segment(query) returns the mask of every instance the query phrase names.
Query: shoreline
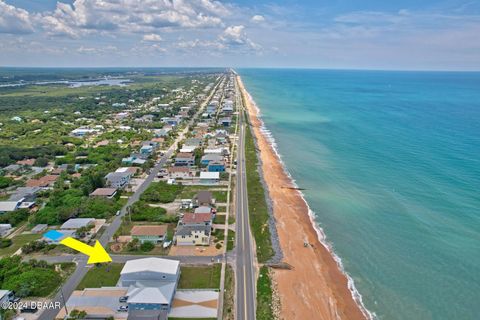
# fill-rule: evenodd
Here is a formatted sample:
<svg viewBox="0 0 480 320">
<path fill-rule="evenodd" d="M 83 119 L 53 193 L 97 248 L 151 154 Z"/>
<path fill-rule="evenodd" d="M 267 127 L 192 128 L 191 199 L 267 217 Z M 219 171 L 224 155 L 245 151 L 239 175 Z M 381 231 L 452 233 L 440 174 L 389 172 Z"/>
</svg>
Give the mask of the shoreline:
<svg viewBox="0 0 480 320">
<path fill-rule="evenodd" d="M 273 269 L 273 279 L 277 285 L 281 306 L 281 314 L 283 319 L 302 319 L 309 318 L 334 319 L 370 319 L 374 317 L 363 305 L 361 296 L 355 288 L 353 281 L 345 272 L 340 258 L 333 251 L 330 244 L 325 241 L 325 236 L 321 228 L 317 226 L 314 220 L 314 213 L 309 206 L 300 190 L 284 188 L 296 188 L 297 186 L 280 157 L 273 138 L 261 119 L 259 109 L 245 88 L 240 76 L 237 75 L 240 90 L 243 96 L 255 141 L 260 151 L 258 153 L 259 163 L 273 213 L 272 219 L 276 222 L 276 231 L 283 256 L 283 261 L 293 266 L 292 270 Z M 308 242 L 310 246 L 304 248 L 304 242 Z"/>
</svg>

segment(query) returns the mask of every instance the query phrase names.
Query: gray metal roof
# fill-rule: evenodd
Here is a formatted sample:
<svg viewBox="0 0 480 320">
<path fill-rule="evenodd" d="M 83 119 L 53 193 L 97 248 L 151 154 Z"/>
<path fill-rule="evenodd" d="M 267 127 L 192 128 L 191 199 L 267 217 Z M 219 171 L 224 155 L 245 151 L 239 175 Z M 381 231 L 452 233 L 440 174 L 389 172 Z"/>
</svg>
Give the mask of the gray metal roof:
<svg viewBox="0 0 480 320">
<path fill-rule="evenodd" d="M 176 282 L 159 283 L 151 282 L 147 282 L 137 281 L 134 285 L 130 286 L 127 294 L 128 298 L 127 303 L 140 304 L 169 304 L 172 300 L 175 290 Z"/>
<path fill-rule="evenodd" d="M 93 218 L 74 218 L 67 220 L 61 227 L 61 229 L 77 229 L 83 227 L 84 227 L 95 221 L 95 219 Z"/>
<path fill-rule="evenodd" d="M 176 232 L 177 237 L 178 236 L 183 236 L 183 235 L 187 236 L 191 234 L 195 231 L 204 231 L 206 235 L 210 234 L 211 230 L 211 225 L 205 225 L 201 224 L 203 225 L 191 225 L 187 226 L 183 225 L 178 225 Z"/>
<path fill-rule="evenodd" d="M 126 274 L 149 271 L 154 272 L 170 274 L 177 274 L 179 266 L 179 261 L 170 259 L 156 258 L 147 258 L 131 260 L 127 261 L 122 270 L 120 275 Z"/>
</svg>

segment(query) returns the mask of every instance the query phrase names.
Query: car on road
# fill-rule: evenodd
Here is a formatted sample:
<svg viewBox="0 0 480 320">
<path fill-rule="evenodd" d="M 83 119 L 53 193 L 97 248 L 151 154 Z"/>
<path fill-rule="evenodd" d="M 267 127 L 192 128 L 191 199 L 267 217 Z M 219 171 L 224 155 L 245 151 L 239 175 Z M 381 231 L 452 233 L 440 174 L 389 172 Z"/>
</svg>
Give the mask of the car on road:
<svg viewBox="0 0 480 320">
<path fill-rule="evenodd" d="M 119 298 L 119 302 L 123 303 L 127 302 L 128 298 L 128 296 L 123 296 Z"/>
<path fill-rule="evenodd" d="M 119 216 L 121 212 L 119 211 L 121 210 L 118 210 L 115 215 L 118 216 Z"/>
<path fill-rule="evenodd" d="M 128 306 L 122 306 L 124 305 L 120 306 L 118 306 L 120 307 L 116 310 L 122 312 L 127 312 L 128 310 Z"/>
</svg>

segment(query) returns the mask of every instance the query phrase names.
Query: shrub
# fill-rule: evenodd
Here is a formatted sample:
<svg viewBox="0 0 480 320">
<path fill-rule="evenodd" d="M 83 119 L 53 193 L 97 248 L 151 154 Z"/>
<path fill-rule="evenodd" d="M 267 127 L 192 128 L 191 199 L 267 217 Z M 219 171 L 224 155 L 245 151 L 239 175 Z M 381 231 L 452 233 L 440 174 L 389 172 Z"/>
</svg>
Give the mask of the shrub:
<svg viewBox="0 0 480 320">
<path fill-rule="evenodd" d="M 152 242 L 148 241 L 143 243 L 142 243 L 140 247 L 140 250 L 144 252 L 148 252 L 154 249 L 155 245 Z"/>
<path fill-rule="evenodd" d="M 0 248 L 4 248 L 8 247 L 12 244 L 12 240 L 11 239 L 7 239 L 1 238 L 0 241 Z"/>
<path fill-rule="evenodd" d="M 182 185 L 170 185 L 163 181 L 156 183 L 152 183 L 145 191 L 140 198 L 142 200 L 148 202 L 158 203 L 158 202 L 162 203 L 166 203 L 173 202 L 176 198 L 178 194 L 182 191 L 183 187 Z"/>
</svg>

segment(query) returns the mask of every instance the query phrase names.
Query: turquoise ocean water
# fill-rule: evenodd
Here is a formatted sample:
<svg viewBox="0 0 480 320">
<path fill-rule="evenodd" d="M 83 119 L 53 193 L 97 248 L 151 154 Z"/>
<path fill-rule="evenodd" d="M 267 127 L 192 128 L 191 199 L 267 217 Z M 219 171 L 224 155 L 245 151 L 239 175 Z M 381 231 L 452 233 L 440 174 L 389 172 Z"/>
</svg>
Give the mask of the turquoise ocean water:
<svg viewBox="0 0 480 320">
<path fill-rule="evenodd" d="M 341 259 L 346 271 L 353 279 L 366 307 L 380 319 L 480 319 L 480 73 L 401 72 L 304 70 L 239 69 L 239 74 L 261 111 L 266 127 L 272 134 L 286 167 L 299 186 L 305 189 L 305 197 L 336 253 Z"/>
</svg>

